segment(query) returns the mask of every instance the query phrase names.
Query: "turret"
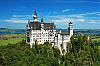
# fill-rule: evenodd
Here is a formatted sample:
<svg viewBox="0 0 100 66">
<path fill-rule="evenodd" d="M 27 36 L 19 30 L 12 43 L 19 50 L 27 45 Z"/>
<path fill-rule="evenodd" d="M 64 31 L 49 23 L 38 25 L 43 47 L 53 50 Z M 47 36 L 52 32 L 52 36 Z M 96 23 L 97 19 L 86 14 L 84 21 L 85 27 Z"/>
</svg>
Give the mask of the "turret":
<svg viewBox="0 0 100 66">
<path fill-rule="evenodd" d="M 28 24 L 26 25 L 26 29 L 30 29 L 29 25 L 30 21 L 31 20 L 28 20 Z"/>
<path fill-rule="evenodd" d="M 43 18 L 41 20 L 41 30 L 44 29 Z"/>
<path fill-rule="evenodd" d="M 27 36 L 26 34 L 27 39 L 26 42 L 29 43 L 30 41 L 30 36 L 29 38 L 30 34 L 30 25 L 29 27 L 30 20 L 28 20 L 28 24 L 26 25 L 27 33 L 26 31 Z"/>
<path fill-rule="evenodd" d="M 43 18 L 42 16 L 41 22 L 43 22 Z"/>
<path fill-rule="evenodd" d="M 69 32 L 70 38 L 73 34 L 73 23 L 71 21 L 69 24 Z"/>
<path fill-rule="evenodd" d="M 60 28 L 59 31 L 60 35 L 62 31 Z"/>
<path fill-rule="evenodd" d="M 38 19 L 36 10 L 35 9 L 33 17 L 34 21 L 34 22 L 38 22 Z"/>
</svg>

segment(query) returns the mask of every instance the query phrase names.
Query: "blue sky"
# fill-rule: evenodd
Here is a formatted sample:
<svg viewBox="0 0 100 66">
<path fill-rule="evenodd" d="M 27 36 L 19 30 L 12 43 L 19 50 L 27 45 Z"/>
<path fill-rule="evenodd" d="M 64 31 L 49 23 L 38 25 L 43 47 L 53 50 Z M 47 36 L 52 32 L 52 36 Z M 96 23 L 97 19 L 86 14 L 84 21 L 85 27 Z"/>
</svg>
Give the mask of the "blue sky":
<svg viewBox="0 0 100 66">
<path fill-rule="evenodd" d="M 34 10 L 36 9 L 38 14 L 38 20 L 39 22 L 42 17 L 43 17 L 45 22 L 54 22 L 56 24 L 57 28 L 67 29 L 68 25 L 69 22 L 72 21 L 74 25 L 74 28 L 77 29 L 100 29 L 100 0 L 1 0 L 0 3 L 0 28 L 2 27 L 13 29 L 25 29 L 25 26 L 30 18 L 31 22 L 33 19 L 32 15 L 33 15 Z"/>
</svg>

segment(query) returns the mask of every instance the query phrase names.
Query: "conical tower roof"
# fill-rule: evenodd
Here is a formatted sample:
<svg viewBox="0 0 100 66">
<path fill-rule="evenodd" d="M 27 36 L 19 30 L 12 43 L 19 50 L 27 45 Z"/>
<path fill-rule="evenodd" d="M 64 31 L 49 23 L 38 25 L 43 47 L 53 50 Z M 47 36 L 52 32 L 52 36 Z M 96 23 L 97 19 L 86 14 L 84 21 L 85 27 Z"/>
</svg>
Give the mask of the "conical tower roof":
<svg viewBox="0 0 100 66">
<path fill-rule="evenodd" d="M 68 23 L 71 24 L 72 24 L 72 22 Z"/>
<path fill-rule="evenodd" d="M 37 13 L 35 9 L 34 14 L 35 15 L 37 16 Z"/>
</svg>

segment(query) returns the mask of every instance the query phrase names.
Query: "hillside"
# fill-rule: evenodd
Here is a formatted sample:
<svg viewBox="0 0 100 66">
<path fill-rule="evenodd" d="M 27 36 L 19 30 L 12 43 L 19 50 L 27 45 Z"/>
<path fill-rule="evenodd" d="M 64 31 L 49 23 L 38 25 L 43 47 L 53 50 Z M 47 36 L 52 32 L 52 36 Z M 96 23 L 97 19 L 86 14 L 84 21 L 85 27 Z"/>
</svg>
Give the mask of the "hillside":
<svg viewBox="0 0 100 66">
<path fill-rule="evenodd" d="M 25 41 L 22 41 L 15 44 L 9 44 L 6 46 L 0 46 L 0 66 L 99 66 L 100 64 L 100 48 L 98 46 L 100 43 L 96 43 L 91 41 L 88 42 L 86 39 L 86 36 L 78 36 L 76 37 L 72 37 L 71 41 L 72 43 L 72 48 L 70 48 L 69 53 L 65 53 L 67 54 L 63 56 L 61 56 L 59 51 L 58 49 L 51 46 L 52 45 L 47 42 L 41 45 L 36 45 L 38 44 L 33 45 L 33 48 L 30 48 L 29 44 L 26 44 Z M 76 38 L 78 39 L 73 39 Z"/>
</svg>

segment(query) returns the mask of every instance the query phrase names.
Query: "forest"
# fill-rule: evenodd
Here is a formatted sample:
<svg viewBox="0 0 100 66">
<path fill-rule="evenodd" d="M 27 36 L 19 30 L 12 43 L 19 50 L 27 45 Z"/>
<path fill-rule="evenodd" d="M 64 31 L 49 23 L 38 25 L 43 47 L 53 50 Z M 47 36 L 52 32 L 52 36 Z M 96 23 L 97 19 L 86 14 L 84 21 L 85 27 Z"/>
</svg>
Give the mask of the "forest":
<svg viewBox="0 0 100 66">
<path fill-rule="evenodd" d="M 56 48 L 52 47 L 51 43 L 46 42 L 43 44 L 38 45 L 38 44 L 33 45 L 33 48 L 30 48 L 29 44 L 27 44 L 25 40 L 22 40 L 22 41 L 15 44 L 11 44 L 9 43 L 8 45 L 4 46 L 0 46 L 0 66 L 100 66 L 100 46 L 99 48 L 100 42 L 92 41 L 91 39 L 87 39 L 87 36 L 73 36 L 71 39 L 71 43 L 72 47 L 68 50 L 70 51 L 64 55 L 60 55 L 60 51 Z"/>
</svg>

